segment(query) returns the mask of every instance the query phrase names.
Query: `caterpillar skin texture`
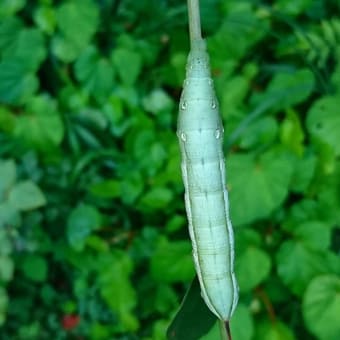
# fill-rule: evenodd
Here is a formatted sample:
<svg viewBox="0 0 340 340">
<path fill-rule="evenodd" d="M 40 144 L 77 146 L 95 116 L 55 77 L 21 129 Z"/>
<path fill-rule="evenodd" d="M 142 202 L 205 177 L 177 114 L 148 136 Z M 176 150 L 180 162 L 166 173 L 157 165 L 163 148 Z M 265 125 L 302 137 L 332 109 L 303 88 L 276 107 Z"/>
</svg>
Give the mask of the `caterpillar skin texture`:
<svg viewBox="0 0 340 340">
<path fill-rule="evenodd" d="M 238 287 L 234 272 L 234 242 L 233 231 L 229 215 L 228 194 L 226 188 L 224 155 L 222 147 L 224 131 L 219 113 L 217 101 L 210 72 L 209 58 L 207 54 L 204 39 L 194 41 L 188 57 L 184 84 L 180 102 L 177 134 L 179 139 L 182 158 L 181 167 L 183 180 L 185 188 L 185 203 L 188 220 L 190 237 L 192 242 L 194 263 L 200 284 L 202 297 L 209 308 L 218 318 L 225 321 L 229 320 L 234 311 L 238 301 Z"/>
</svg>

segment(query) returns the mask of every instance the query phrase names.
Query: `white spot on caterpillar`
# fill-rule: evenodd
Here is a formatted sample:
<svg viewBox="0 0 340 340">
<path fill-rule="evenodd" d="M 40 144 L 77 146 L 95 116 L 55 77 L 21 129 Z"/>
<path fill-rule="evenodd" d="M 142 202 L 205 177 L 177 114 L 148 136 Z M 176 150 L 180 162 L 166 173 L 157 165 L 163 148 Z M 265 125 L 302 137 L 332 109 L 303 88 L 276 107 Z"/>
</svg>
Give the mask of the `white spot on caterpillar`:
<svg viewBox="0 0 340 340">
<path fill-rule="evenodd" d="M 220 129 L 216 129 L 215 134 L 215 138 L 218 139 L 221 137 L 221 130 Z"/>
</svg>

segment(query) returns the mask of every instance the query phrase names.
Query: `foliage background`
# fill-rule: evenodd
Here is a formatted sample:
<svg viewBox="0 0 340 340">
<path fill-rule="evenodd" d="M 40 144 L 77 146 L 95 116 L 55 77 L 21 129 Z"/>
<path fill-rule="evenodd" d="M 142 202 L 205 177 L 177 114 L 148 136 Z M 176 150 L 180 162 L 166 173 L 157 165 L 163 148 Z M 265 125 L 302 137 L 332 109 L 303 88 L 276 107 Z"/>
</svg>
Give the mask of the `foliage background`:
<svg viewBox="0 0 340 340">
<path fill-rule="evenodd" d="M 186 2 L 177 0 L 58 0 L 3 0 L 0 7 L 0 339 L 164 339 L 166 329 L 194 275 L 185 217 L 177 140 L 175 136 L 177 109 L 188 49 Z M 202 20 L 226 132 L 225 145 L 232 218 L 236 235 L 236 271 L 240 286 L 240 302 L 231 326 L 236 340 L 265 339 L 310 339 L 333 340 L 340 338 L 340 231 L 340 166 L 339 162 L 340 100 L 340 6 L 337 0 L 279 0 L 273 1 L 201 0 Z M 199 317 L 192 315 L 188 325 L 200 323 Z M 213 329 L 204 339 L 217 339 Z"/>
</svg>

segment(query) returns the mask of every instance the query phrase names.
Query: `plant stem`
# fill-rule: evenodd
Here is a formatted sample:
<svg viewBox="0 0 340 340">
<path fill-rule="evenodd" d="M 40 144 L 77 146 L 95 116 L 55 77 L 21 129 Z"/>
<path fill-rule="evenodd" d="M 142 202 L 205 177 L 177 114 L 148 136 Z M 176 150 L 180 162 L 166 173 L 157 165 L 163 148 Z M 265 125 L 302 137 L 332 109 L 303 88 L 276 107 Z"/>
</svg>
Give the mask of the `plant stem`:
<svg viewBox="0 0 340 340">
<path fill-rule="evenodd" d="M 220 330 L 221 340 L 232 340 L 230 331 L 229 322 L 230 321 L 226 321 L 220 320 L 219 321 Z"/>
<path fill-rule="evenodd" d="M 188 8 L 189 26 L 189 30 L 191 45 L 193 41 L 202 39 L 201 32 L 200 14 L 199 5 L 199 0 L 188 0 Z"/>
</svg>

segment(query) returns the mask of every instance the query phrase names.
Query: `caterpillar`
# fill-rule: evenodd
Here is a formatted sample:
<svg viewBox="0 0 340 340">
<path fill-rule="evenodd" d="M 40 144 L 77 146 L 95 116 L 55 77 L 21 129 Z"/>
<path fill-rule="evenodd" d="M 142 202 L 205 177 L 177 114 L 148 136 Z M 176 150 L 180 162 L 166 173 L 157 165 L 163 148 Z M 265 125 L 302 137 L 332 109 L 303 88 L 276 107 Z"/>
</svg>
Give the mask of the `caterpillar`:
<svg viewBox="0 0 340 340">
<path fill-rule="evenodd" d="M 192 243 L 194 264 L 200 284 L 201 294 L 208 308 L 221 320 L 228 321 L 235 310 L 238 300 L 238 287 L 234 271 L 234 239 L 232 226 L 229 216 L 229 206 L 225 175 L 225 164 L 222 145 L 224 132 L 210 70 L 209 60 L 204 39 L 193 39 L 187 62 L 185 79 L 179 105 L 179 111 L 177 131 L 181 153 L 181 168 L 185 191 L 185 204 L 188 221 L 189 232 Z"/>
</svg>

